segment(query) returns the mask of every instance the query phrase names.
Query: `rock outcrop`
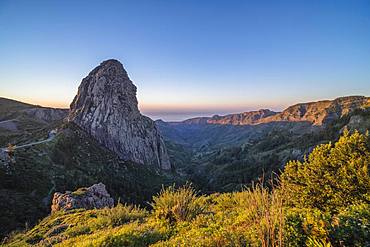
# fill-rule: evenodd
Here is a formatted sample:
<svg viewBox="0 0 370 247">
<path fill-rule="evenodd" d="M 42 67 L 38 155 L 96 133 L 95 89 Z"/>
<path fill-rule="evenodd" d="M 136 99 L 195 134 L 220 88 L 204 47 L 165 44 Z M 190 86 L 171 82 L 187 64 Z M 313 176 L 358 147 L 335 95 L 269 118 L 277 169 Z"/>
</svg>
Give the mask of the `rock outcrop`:
<svg viewBox="0 0 370 247">
<path fill-rule="evenodd" d="M 76 124 L 92 136 L 100 143 L 117 154 L 124 160 L 130 160 L 140 164 L 151 165 L 163 169 L 171 169 L 168 155 L 163 141 L 153 121 L 149 118 L 140 114 L 138 107 L 138 102 L 136 96 L 136 87 L 129 78 L 127 73 L 120 62 L 116 60 L 107 60 L 91 71 L 87 77 L 83 79 L 76 96 L 71 104 L 68 120 Z"/>
<path fill-rule="evenodd" d="M 51 211 L 54 212 L 62 210 L 64 211 L 81 208 L 89 209 L 109 207 L 114 207 L 114 200 L 110 196 L 107 191 L 103 183 L 98 183 L 100 184 L 95 184 L 90 187 L 86 188 L 81 188 L 74 192 L 59 193 L 59 192 L 54 193 L 51 207 Z"/>
</svg>

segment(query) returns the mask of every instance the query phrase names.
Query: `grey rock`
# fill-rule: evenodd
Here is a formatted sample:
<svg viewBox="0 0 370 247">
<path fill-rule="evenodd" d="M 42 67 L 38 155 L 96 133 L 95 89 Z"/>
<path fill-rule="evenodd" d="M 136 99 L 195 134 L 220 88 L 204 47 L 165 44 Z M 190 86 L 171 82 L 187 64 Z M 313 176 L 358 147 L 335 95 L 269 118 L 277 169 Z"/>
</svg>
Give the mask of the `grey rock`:
<svg viewBox="0 0 370 247">
<path fill-rule="evenodd" d="M 124 160 L 130 160 L 140 164 L 150 165 L 159 168 L 167 170 L 171 168 L 168 155 L 162 138 L 158 130 L 153 121 L 149 118 L 140 114 L 138 107 L 138 102 L 136 96 L 136 87 L 129 78 L 127 73 L 120 62 L 116 60 L 107 60 L 91 71 L 87 77 L 83 79 L 78 89 L 78 93 L 71 104 L 68 120 L 76 124 L 92 136 L 100 143 L 117 154 Z"/>
<path fill-rule="evenodd" d="M 81 208 L 89 209 L 109 207 L 114 207 L 114 200 L 110 196 L 106 190 L 105 186 L 102 182 L 98 184 L 95 184 L 90 187 L 86 188 L 81 188 L 74 192 L 67 191 L 66 193 L 62 193 L 56 192 L 54 194 L 51 207 L 51 211 L 54 212 L 62 210 L 64 211 Z"/>
</svg>

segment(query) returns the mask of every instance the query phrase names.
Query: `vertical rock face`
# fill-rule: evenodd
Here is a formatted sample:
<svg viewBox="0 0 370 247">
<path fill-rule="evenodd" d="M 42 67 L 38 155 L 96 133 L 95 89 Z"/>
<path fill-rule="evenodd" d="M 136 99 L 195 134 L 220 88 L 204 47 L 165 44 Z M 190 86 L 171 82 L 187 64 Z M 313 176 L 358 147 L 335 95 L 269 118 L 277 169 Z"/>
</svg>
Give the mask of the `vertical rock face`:
<svg viewBox="0 0 370 247">
<path fill-rule="evenodd" d="M 130 160 L 142 164 L 150 165 L 158 167 L 162 169 L 170 169 L 170 164 L 168 155 L 163 141 L 153 121 L 149 118 L 140 114 L 138 107 L 138 102 L 136 96 L 136 87 L 129 78 L 127 73 L 120 62 L 116 60 L 107 60 L 91 71 L 87 77 L 83 79 L 76 96 L 71 104 L 68 120 L 78 125 L 92 136 L 103 145 L 120 156 L 123 160 Z"/>
</svg>

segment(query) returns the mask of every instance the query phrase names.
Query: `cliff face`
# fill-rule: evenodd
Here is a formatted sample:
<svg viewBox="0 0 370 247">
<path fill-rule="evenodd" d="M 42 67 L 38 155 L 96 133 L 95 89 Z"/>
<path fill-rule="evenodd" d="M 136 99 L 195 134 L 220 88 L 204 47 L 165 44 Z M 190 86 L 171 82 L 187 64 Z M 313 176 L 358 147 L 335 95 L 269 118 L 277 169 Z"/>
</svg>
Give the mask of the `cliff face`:
<svg viewBox="0 0 370 247">
<path fill-rule="evenodd" d="M 351 112 L 356 109 L 363 108 L 369 105 L 370 98 L 362 96 L 351 96 L 347 97 L 341 97 L 331 101 L 329 100 L 297 104 L 289 107 L 281 113 L 275 115 L 261 120 L 263 123 L 279 121 L 284 121 L 299 122 L 304 121 L 309 122 L 314 125 L 324 125 L 345 115 Z"/>
<path fill-rule="evenodd" d="M 247 125 L 259 123 L 261 119 L 277 114 L 277 113 L 267 109 L 260 109 L 262 110 L 255 111 L 245 112 L 237 114 L 232 114 L 224 116 L 215 116 L 208 120 L 207 123 L 214 124 L 224 124 L 243 125 Z"/>
<path fill-rule="evenodd" d="M 349 96 L 347 97 L 341 97 L 334 100 L 328 100 L 297 104 L 289 107 L 282 112 L 274 112 L 267 109 L 262 109 L 257 111 L 253 111 L 235 114 L 231 114 L 223 116 L 216 115 L 212 117 L 201 117 L 189 119 L 182 122 L 184 124 L 208 124 L 231 125 L 254 125 L 263 123 L 280 122 L 307 122 L 317 126 L 324 125 L 345 115 L 353 111 L 353 110 L 370 106 L 370 98 L 362 96 Z"/>
<path fill-rule="evenodd" d="M 70 106 L 70 113 L 67 120 L 75 123 L 91 135 L 99 142 L 107 148 L 116 153 L 124 160 L 130 160 L 142 164 L 150 165 L 158 167 L 162 169 L 170 169 L 170 164 L 168 155 L 163 141 L 154 123 L 151 119 L 140 114 L 136 94 L 136 87 L 129 78 L 121 63 L 116 60 L 107 60 L 91 71 L 87 77 L 83 79 L 79 87 L 78 92 Z"/>
</svg>

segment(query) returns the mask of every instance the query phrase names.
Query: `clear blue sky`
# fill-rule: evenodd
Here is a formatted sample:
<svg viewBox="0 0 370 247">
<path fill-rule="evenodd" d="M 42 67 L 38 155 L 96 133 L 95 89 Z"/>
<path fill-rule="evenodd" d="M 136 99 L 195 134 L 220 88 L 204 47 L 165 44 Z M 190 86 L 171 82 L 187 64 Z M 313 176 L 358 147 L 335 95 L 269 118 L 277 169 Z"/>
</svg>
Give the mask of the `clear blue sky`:
<svg viewBox="0 0 370 247">
<path fill-rule="evenodd" d="M 86 1 L 36 1 L 0 0 L 0 96 L 12 98 L 43 105 L 67 107 L 76 93 L 81 79 L 102 60 L 116 58 L 122 62 L 138 89 L 138 97 L 142 111 L 155 118 L 159 116 L 169 120 L 195 115 L 244 111 L 266 107 L 279 110 L 293 103 L 332 98 L 348 95 L 370 95 L 370 0 L 318 1 L 225 1 Z"/>
</svg>

